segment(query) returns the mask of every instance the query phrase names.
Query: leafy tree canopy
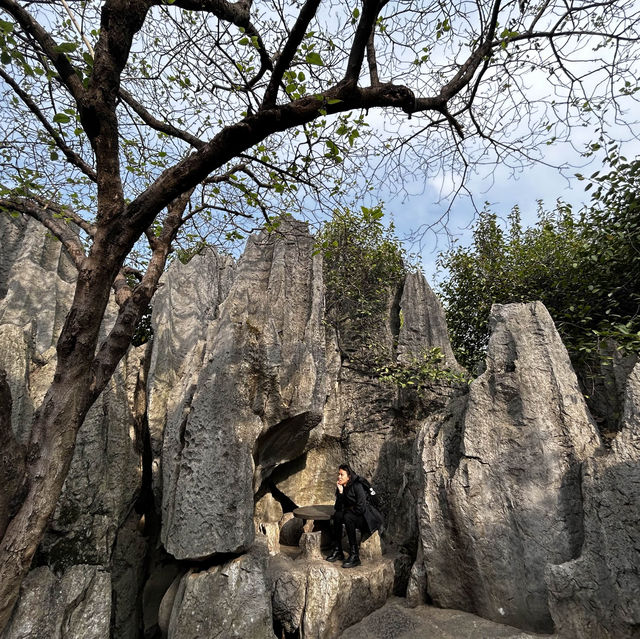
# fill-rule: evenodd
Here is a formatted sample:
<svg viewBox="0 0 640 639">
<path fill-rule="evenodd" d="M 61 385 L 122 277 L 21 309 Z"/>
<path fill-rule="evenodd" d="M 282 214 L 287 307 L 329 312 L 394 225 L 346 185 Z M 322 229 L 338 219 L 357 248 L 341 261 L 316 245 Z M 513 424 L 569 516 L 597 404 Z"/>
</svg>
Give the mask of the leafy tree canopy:
<svg viewBox="0 0 640 639">
<path fill-rule="evenodd" d="M 439 291 L 444 300 L 451 337 L 457 357 L 472 370 L 483 361 L 489 334 L 488 320 L 491 304 L 540 300 L 546 305 L 579 371 L 587 375 L 604 342 L 613 339 L 623 352 L 640 352 L 640 218 L 638 211 L 640 200 L 640 159 L 628 161 L 611 148 L 607 160 L 611 168 L 607 174 L 594 173 L 588 180 L 587 190 L 594 188 L 591 204 L 576 214 L 565 204 L 559 203 L 553 211 L 545 210 L 540 203 L 537 225 L 523 230 L 518 207 L 514 208 L 504 227 L 494 212 L 486 208 L 476 220 L 471 247 L 457 247 L 440 255 L 439 264 L 450 273 L 440 285 Z"/>
</svg>

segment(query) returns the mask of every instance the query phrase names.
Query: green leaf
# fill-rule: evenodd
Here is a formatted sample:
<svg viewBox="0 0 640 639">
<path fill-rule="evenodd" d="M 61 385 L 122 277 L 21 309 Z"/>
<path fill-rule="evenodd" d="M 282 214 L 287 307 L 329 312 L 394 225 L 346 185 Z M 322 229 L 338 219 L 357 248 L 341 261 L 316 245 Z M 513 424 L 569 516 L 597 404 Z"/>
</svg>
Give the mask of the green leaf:
<svg viewBox="0 0 640 639">
<path fill-rule="evenodd" d="M 324 63 L 320 55 L 316 52 L 310 51 L 312 52 L 307 53 L 306 58 L 306 63 L 319 66 L 324 66 Z"/>
<path fill-rule="evenodd" d="M 70 122 L 71 118 L 66 114 L 64 113 L 58 113 L 53 116 L 53 121 L 57 123 L 66 123 Z"/>
<path fill-rule="evenodd" d="M 58 45 L 54 48 L 57 52 L 66 53 L 71 53 L 75 51 L 78 47 L 78 43 L 65 42 Z"/>
</svg>

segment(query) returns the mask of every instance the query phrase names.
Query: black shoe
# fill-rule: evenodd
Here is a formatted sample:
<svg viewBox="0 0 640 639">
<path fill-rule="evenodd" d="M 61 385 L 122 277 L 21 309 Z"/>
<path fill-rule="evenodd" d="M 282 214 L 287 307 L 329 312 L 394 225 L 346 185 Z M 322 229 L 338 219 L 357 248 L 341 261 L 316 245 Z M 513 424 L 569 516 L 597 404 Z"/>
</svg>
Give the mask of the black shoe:
<svg viewBox="0 0 640 639">
<path fill-rule="evenodd" d="M 361 565 L 361 562 L 359 558 L 359 550 L 357 546 L 352 546 L 350 549 L 350 553 L 346 561 L 343 562 L 342 567 L 347 568 L 355 567 Z"/>
<path fill-rule="evenodd" d="M 330 562 L 334 562 L 340 560 L 344 560 L 344 554 L 341 548 L 335 548 L 330 555 L 328 555 L 325 559 Z"/>
</svg>

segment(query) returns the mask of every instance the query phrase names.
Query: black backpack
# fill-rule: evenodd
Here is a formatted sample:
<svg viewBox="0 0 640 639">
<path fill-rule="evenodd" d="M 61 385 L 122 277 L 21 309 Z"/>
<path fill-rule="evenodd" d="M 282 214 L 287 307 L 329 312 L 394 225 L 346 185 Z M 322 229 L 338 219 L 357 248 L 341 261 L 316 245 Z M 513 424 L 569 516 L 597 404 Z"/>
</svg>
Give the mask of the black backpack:
<svg viewBox="0 0 640 639">
<path fill-rule="evenodd" d="M 383 505 L 382 500 L 380 496 L 367 479 L 361 476 L 358 476 L 359 483 L 363 486 L 367 500 L 372 506 L 380 511 Z"/>
</svg>

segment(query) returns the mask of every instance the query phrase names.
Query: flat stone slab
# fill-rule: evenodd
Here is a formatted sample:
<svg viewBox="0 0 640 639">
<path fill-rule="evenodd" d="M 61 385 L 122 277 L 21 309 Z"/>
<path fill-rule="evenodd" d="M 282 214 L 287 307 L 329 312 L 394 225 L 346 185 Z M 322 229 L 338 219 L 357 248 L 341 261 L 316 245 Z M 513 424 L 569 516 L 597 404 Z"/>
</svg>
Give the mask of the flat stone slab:
<svg viewBox="0 0 640 639">
<path fill-rule="evenodd" d="M 544 635 L 529 633 L 519 629 L 484 619 L 473 614 L 457 610 L 445 609 L 424 605 L 413 608 L 406 607 L 404 599 L 393 597 L 382 607 L 347 629 L 340 635 L 340 639 L 415 639 L 419 637 L 431 637 L 441 639 L 512 639 L 554 638 L 558 635 Z"/>
<path fill-rule="evenodd" d="M 311 505 L 297 508 L 293 510 L 294 517 L 306 520 L 330 520 L 334 513 L 334 509 L 333 505 Z"/>
</svg>

